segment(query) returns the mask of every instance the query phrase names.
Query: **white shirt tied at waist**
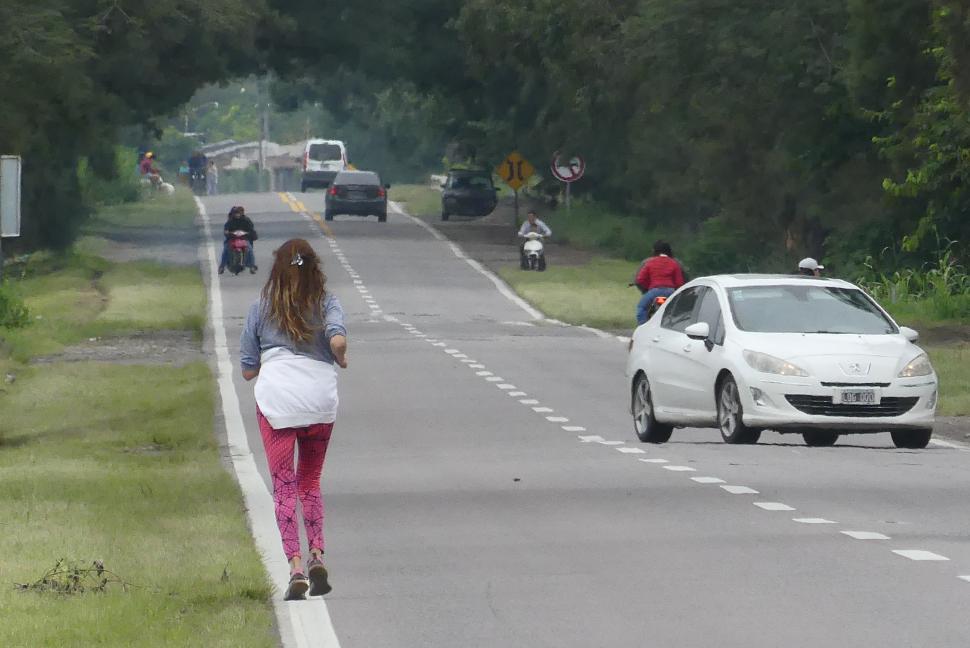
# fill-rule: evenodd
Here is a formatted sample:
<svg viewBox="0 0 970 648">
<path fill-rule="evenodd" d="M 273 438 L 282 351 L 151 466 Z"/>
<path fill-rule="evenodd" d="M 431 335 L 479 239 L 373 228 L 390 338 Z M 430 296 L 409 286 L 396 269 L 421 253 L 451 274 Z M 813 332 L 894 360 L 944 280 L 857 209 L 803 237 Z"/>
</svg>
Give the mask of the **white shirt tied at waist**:
<svg viewBox="0 0 970 648">
<path fill-rule="evenodd" d="M 258 407 L 274 429 L 297 427 L 306 427 L 311 425 L 335 422 L 338 403 L 336 370 L 332 364 L 306 356 L 296 354 L 284 347 L 275 347 L 262 353 L 260 359 L 260 370 L 254 392 Z"/>
</svg>

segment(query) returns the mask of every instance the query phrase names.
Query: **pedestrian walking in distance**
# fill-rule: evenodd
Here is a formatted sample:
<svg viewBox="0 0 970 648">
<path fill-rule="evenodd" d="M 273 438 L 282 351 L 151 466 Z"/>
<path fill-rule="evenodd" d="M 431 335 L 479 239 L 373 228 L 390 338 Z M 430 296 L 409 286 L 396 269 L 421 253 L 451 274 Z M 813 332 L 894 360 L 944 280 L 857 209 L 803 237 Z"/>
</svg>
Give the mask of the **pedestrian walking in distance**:
<svg viewBox="0 0 970 648">
<path fill-rule="evenodd" d="M 218 177 L 219 173 L 214 160 L 209 160 L 206 172 L 206 177 L 207 195 L 218 195 Z"/>
<path fill-rule="evenodd" d="M 255 387 L 256 415 L 271 474 L 276 517 L 291 572 L 285 600 L 297 600 L 328 593 L 331 589 L 323 562 L 324 546 L 324 508 L 320 485 L 321 472 L 336 417 L 338 403 L 336 366 L 347 368 L 347 335 L 342 308 L 337 297 L 327 292 L 320 259 L 309 243 L 302 239 L 291 239 L 274 252 L 274 263 L 259 300 L 251 306 L 241 340 L 241 366 L 245 380 L 257 379 Z M 301 553 L 297 504 L 299 499 L 310 555 L 305 570 Z"/>
</svg>

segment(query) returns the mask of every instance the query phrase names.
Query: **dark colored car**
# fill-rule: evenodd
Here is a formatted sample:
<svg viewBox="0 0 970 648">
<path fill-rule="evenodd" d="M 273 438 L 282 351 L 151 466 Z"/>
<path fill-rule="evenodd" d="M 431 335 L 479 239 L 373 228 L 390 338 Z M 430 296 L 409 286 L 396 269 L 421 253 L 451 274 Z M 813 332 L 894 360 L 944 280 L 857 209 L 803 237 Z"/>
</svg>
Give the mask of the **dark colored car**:
<svg viewBox="0 0 970 648">
<path fill-rule="evenodd" d="M 495 208 L 497 204 L 497 191 L 493 184 L 490 171 L 482 170 L 454 170 L 449 172 L 446 180 L 442 187 L 442 201 L 441 220 L 448 221 L 451 215 L 473 216 L 477 217 L 489 215 Z"/>
<path fill-rule="evenodd" d="M 325 203 L 325 220 L 330 221 L 338 214 L 364 216 L 377 215 L 379 222 L 385 222 L 387 217 L 387 191 L 389 184 L 382 184 L 378 174 L 370 171 L 342 171 L 336 175 L 326 194 Z"/>
</svg>

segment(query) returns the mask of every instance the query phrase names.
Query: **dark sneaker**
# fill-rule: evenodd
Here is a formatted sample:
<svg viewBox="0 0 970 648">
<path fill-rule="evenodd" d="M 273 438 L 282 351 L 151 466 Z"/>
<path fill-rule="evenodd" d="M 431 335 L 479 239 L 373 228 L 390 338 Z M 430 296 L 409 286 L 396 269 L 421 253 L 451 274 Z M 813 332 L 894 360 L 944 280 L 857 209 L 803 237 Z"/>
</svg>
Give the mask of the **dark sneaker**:
<svg viewBox="0 0 970 648">
<path fill-rule="evenodd" d="M 303 573 L 297 572 L 292 574 L 284 598 L 285 601 L 305 600 L 305 596 L 310 584 L 306 577 Z"/>
<path fill-rule="evenodd" d="M 220 265 L 218 269 L 218 274 L 224 274 L 225 270 L 225 266 Z"/>
<path fill-rule="evenodd" d="M 312 558 L 308 564 L 308 572 L 311 585 L 309 592 L 309 596 L 322 596 L 330 592 L 332 589 L 328 582 L 328 573 L 322 562 L 316 558 Z"/>
<path fill-rule="evenodd" d="M 254 266 L 250 268 L 250 273 L 252 274 L 256 274 L 257 270 L 257 267 Z"/>
</svg>

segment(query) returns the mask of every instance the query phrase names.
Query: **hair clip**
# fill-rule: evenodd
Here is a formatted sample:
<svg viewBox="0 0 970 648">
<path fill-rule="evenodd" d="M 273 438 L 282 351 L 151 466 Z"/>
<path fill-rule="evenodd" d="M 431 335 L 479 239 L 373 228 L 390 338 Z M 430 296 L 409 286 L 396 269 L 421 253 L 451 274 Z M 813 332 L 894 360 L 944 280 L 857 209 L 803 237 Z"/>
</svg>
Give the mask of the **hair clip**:
<svg viewBox="0 0 970 648">
<path fill-rule="evenodd" d="M 301 254 L 296 253 L 292 260 L 290 265 L 302 266 L 304 264 L 304 260 Z"/>
</svg>

